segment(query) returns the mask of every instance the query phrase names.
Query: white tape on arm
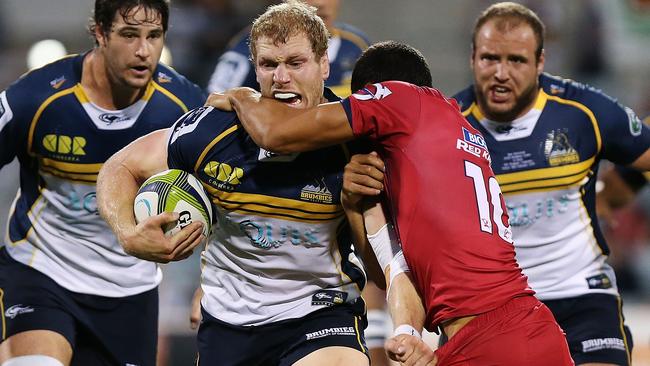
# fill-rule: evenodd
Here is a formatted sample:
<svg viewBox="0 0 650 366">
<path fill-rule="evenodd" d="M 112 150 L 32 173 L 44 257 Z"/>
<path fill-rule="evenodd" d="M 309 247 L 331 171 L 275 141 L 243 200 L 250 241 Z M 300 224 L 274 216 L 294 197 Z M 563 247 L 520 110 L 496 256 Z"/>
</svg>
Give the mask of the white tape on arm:
<svg viewBox="0 0 650 366">
<path fill-rule="evenodd" d="M 397 238 L 391 224 L 384 224 L 376 233 L 367 235 L 368 240 L 383 271 L 385 271 L 397 253 L 402 251 L 397 239 Z"/>
<path fill-rule="evenodd" d="M 394 337 L 401 334 L 406 334 L 414 336 L 421 339 L 422 338 L 420 332 L 419 332 L 412 326 L 408 324 L 402 324 L 400 325 L 394 329 L 393 336 Z"/>
<path fill-rule="evenodd" d="M 390 270 L 389 287 L 393 280 L 398 274 L 403 273 L 410 272 L 408 265 L 405 260 L 402 250 L 400 249 L 398 253 L 396 253 L 390 263 Z M 387 293 L 388 295 L 388 290 Z"/>
</svg>

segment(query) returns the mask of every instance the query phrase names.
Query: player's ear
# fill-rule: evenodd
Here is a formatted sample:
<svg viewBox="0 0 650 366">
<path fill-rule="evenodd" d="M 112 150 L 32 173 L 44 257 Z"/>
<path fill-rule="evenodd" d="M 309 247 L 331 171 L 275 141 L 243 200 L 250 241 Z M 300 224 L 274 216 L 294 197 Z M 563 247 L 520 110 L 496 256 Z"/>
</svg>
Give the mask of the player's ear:
<svg viewBox="0 0 650 366">
<path fill-rule="evenodd" d="M 537 75 L 540 76 L 544 69 L 545 57 L 545 50 L 543 49 L 542 48 L 540 56 L 538 60 L 537 67 Z"/>
<path fill-rule="evenodd" d="M 322 56 L 320 60 L 320 64 L 322 75 L 323 80 L 325 80 L 329 77 L 330 69 L 329 58 L 327 54 L 327 52 L 325 52 L 323 56 Z"/>
<path fill-rule="evenodd" d="M 102 47 L 106 46 L 106 40 L 107 36 L 102 28 L 99 24 L 96 24 L 94 28 L 94 35 L 98 45 Z"/>
</svg>

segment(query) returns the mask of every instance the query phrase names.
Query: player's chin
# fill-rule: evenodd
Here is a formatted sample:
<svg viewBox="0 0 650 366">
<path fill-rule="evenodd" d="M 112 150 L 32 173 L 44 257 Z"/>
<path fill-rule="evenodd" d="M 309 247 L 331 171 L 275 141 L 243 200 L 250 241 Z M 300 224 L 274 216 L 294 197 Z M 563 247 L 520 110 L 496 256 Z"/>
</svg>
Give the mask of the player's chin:
<svg viewBox="0 0 650 366">
<path fill-rule="evenodd" d="M 125 81 L 128 86 L 132 88 L 138 89 L 146 87 L 149 82 L 151 81 L 151 77 L 147 77 L 139 77 L 135 78 L 131 77 L 130 78 L 126 78 Z"/>
</svg>

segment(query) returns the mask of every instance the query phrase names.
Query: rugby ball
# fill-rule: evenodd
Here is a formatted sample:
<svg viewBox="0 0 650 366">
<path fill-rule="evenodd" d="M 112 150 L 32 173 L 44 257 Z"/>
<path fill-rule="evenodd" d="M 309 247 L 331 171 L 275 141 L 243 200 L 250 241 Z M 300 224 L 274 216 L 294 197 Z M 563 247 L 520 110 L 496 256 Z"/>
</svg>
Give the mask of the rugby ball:
<svg viewBox="0 0 650 366">
<path fill-rule="evenodd" d="M 182 170 L 170 169 L 152 176 L 141 185 L 134 200 L 134 212 L 137 223 L 151 216 L 157 215 L 163 212 L 177 212 L 180 216 L 178 220 L 164 229 L 166 235 L 173 235 L 192 222 L 199 221 L 203 223 L 203 235 L 209 236 L 212 220 L 212 205 L 199 180 L 192 175 Z"/>
</svg>

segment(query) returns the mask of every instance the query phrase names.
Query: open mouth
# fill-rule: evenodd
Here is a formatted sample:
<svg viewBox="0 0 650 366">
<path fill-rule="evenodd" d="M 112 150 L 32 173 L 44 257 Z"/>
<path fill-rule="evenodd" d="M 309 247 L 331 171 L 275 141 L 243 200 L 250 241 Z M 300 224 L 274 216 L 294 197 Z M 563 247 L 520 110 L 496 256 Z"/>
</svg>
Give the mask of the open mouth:
<svg viewBox="0 0 650 366">
<path fill-rule="evenodd" d="M 140 65 L 138 66 L 133 66 L 130 68 L 138 73 L 143 73 L 149 70 L 148 66 Z"/>
<path fill-rule="evenodd" d="M 295 93 L 291 92 L 274 92 L 273 95 L 274 99 L 275 99 L 289 105 L 296 105 L 300 103 L 302 99 L 303 98 L 299 95 Z"/>
<path fill-rule="evenodd" d="M 498 86 L 492 86 L 490 89 L 493 100 L 500 101 L 507 99 L 512 91 L 510 89 L 504 86 L 500 86 L 496 85 Z"/>
</svg>

